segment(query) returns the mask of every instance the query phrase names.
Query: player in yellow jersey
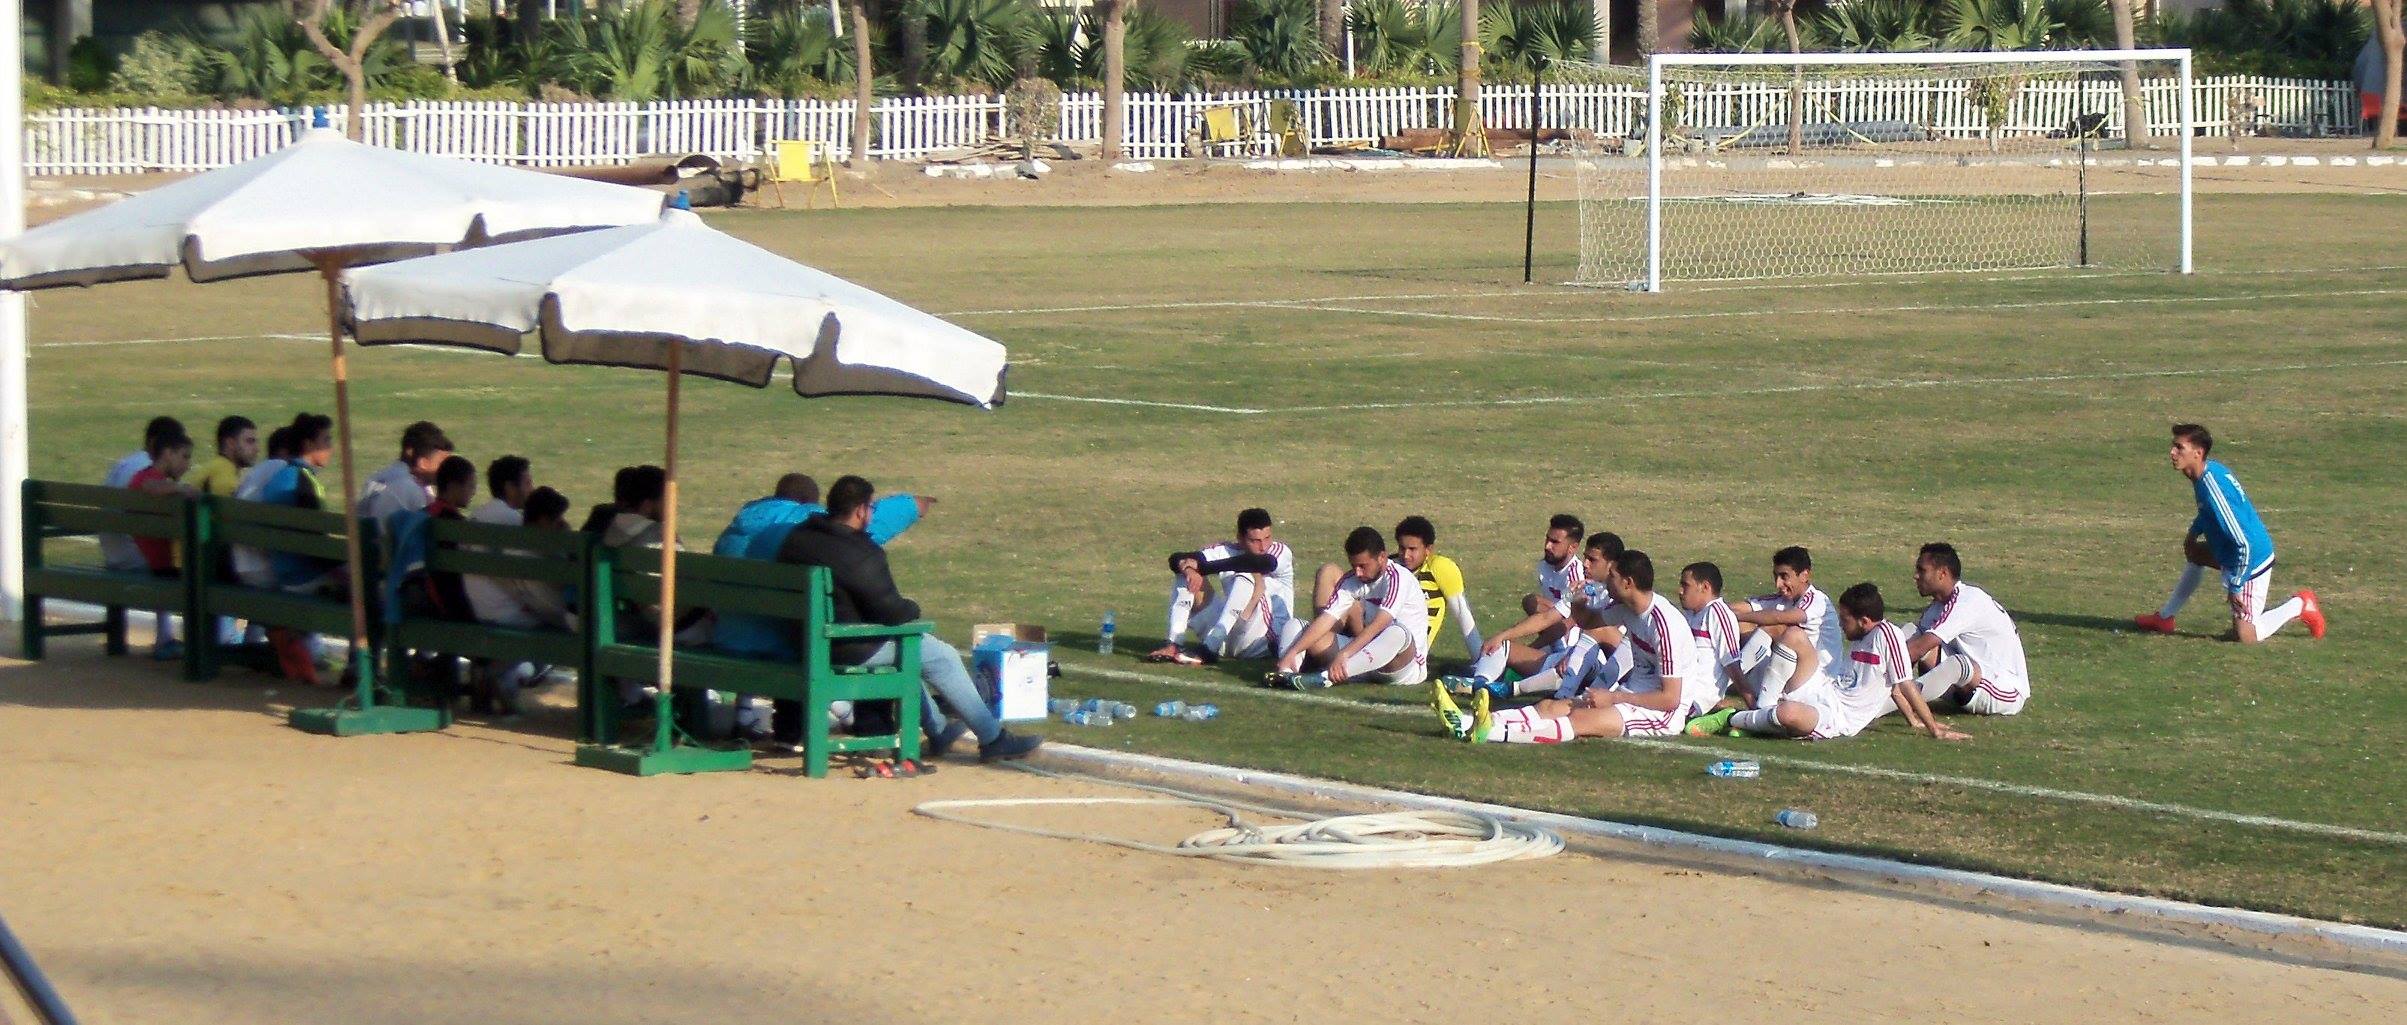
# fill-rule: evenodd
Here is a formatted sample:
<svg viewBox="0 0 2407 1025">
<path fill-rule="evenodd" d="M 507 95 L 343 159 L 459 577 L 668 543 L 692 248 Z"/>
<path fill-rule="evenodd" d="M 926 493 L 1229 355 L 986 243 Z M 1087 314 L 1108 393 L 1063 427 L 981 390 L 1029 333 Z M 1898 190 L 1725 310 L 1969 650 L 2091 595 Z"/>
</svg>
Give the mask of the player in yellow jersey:
<svg viewBox="0 0 2407 1025">
<path fill-rule="evenodd" d="M 1453 560 L 1434 551 L 1435 533 L 1433 524 L 1424 516 L 1414 515 L 1402 519 L 1394 529 L 1395 551 L 1392 558 L 1414 574 L 1426 599 L 1428 612 L 1429 646 L 1432 650 L 1450 614 L 1456 622 L 1468 656 L 1476 659 L 1483 642 L 1468 599 L 1462 572 Z"/>
</svg>

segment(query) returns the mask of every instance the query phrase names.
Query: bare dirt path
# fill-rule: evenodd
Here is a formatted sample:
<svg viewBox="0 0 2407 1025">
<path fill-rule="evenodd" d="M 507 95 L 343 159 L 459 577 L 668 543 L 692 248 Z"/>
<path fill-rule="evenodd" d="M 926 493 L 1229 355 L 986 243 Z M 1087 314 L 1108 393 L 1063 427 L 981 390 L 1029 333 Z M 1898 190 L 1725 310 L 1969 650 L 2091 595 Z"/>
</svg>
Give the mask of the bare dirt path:
<svg viewBox="0 0 2407 1025">
<path fill-rule="evenodd" d="M 87 645 L 61 645 L 48 664 L 0 661 L 0 906 L 88 1022 L 641 1022 L 675 1020 L 906 1022 L 1668 1021 L 1757 1022 L 2383 1021 L 2407 1012 L 2407 982 L 1965 911 L 1903 899 L 1579 855 L 1457 872 L 1317 874 L 1189 861 L 937 823 L 908 814 L 913 803 L 939 797 L 1127 794 L 1123 790 L 959 763 L 920 781 L 804 780 L 783 757 L 748 775 L 639 780 L 570 767 L 558 707 L 507 729 L 464 724 L 443 735 L 339 740 L 306 736 L 278 724 L 292 689 L 269 697 L 254 676 L 196 687 L 143 660 L 104 661 Z M 1050 812 L 1046 822 L 1170 841 L 1210 823 L 1179 810 L 1112 809 Z"/>
</svg>

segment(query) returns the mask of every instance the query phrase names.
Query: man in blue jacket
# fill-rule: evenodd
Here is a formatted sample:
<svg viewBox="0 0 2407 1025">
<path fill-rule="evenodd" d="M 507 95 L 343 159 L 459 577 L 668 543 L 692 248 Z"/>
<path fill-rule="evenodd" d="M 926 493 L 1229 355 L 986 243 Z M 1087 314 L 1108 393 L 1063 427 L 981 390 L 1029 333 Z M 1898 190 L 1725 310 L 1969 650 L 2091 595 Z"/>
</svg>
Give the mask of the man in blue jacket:
<svg viewBox="0 0 2407 1025">
<path fill-rule="evenodd" d="M 2220 571 L 2232 616 L 2233 638 L 2242 643 L 2254 643 L 2268 638 L 2294 618 L 2304 623 L 2313 637 L 2324 638 L 2327 625 L 2313 590 L 2303 590 L 2271 611 L 2264 608 L 2275 557 L 2274 543 L 2240 483 L 2222 463 L 2208 459 L 2213 441 L 2206 428 L 2197 424 L 2173 425 L 2169 459 L 2174 468 L 2192 481 L 2198 510 L 2185 536 L 2184 549 L 2188 562 L 2168 601 L 2158 612 L 2134 617 L 2142 630 L 2172 634 L 2175 617 L 2210 568 Z"/>
<path fill-rule="evenodd" d="M 779 479 L 773 494 L 744 504 L 714 543 L 712 554 L 774 562 L 790 531 L 811 517 L 826 511 L 817 482 L 807 474 L 793 473 Z M 759 657 L 790 659 L 797 657 L 789 622 L 771 618 L 731 613 L 719 616 L 712 641 L 719 649 Z M 907 494 L 883 497 L 872 504 L 866 536 L 879 546 L 886 545 L 921 519 L 936 499 Z"/>
</svg>

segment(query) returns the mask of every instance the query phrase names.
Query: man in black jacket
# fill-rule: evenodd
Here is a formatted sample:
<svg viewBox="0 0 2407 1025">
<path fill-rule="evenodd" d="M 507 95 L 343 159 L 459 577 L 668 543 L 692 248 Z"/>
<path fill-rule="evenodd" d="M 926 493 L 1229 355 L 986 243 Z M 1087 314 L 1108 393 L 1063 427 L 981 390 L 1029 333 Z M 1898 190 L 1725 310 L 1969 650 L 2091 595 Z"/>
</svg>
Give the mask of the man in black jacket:
<svg viewBox="0 0 2407 1025">
<path fill-rule="evenodd" d="M 902 595 L 892 577 L 884 550 L 865 534 L 875 490 L 866 479 L 848 475 L 836 481 L 825 494 L 827 511 L 808 519 L 790 533 L 778 553 L 779 562 L 828 567 L 833 581 L 833 618 L 838 623 L 900 624 L 920 618 L 920 605 Z M 979 740 L 981 761 L 1018 759 L 1038 748 L 1041 738 L 1009 734 L 987 708 L 958 650 L 931 633 L 920 640 L 922 682 L 940 698 Z M 830 655 L 835 661 L 857 665 L 894 659 L 895 647 L 891 642 L 853 641 L 833 644 Z M 940 738 L 929 754 L 940 757 L 955 731 L 938 729 L 943 717 L 931 697 L 926 708 L 929 733 Z M 797 721 L 799 709 L 780 701 L 776 716 L 782 721 Z"/>
</svg>

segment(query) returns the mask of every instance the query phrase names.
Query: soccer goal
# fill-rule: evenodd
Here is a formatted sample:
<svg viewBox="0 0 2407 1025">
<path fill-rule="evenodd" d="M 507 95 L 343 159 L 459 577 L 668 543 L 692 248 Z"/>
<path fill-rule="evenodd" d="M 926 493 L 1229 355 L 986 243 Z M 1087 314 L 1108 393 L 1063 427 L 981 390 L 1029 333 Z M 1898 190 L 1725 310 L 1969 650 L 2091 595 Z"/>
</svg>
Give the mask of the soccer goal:
<svg viewBox="0 0 2407 1025">
<path fill-rule="evenodd" d="M 2187 274 L 2192 268 L 2191 135 L 2198 124 L 2188 50 L 1814 54 L 1659 54 L 1643 67 L 1551 65 L 1556 107 L 1579 121 L 1580 283 L 1660 291 L 1665 281 L 1912 274 L 2045 268 L 2150 268 Z M 2122 130 L 2131 109 L 2149 128 L 2133 148 Z M 2126 104 L 2126 75 L 2136 78 L 2135 103 Z"/>
</svg>

